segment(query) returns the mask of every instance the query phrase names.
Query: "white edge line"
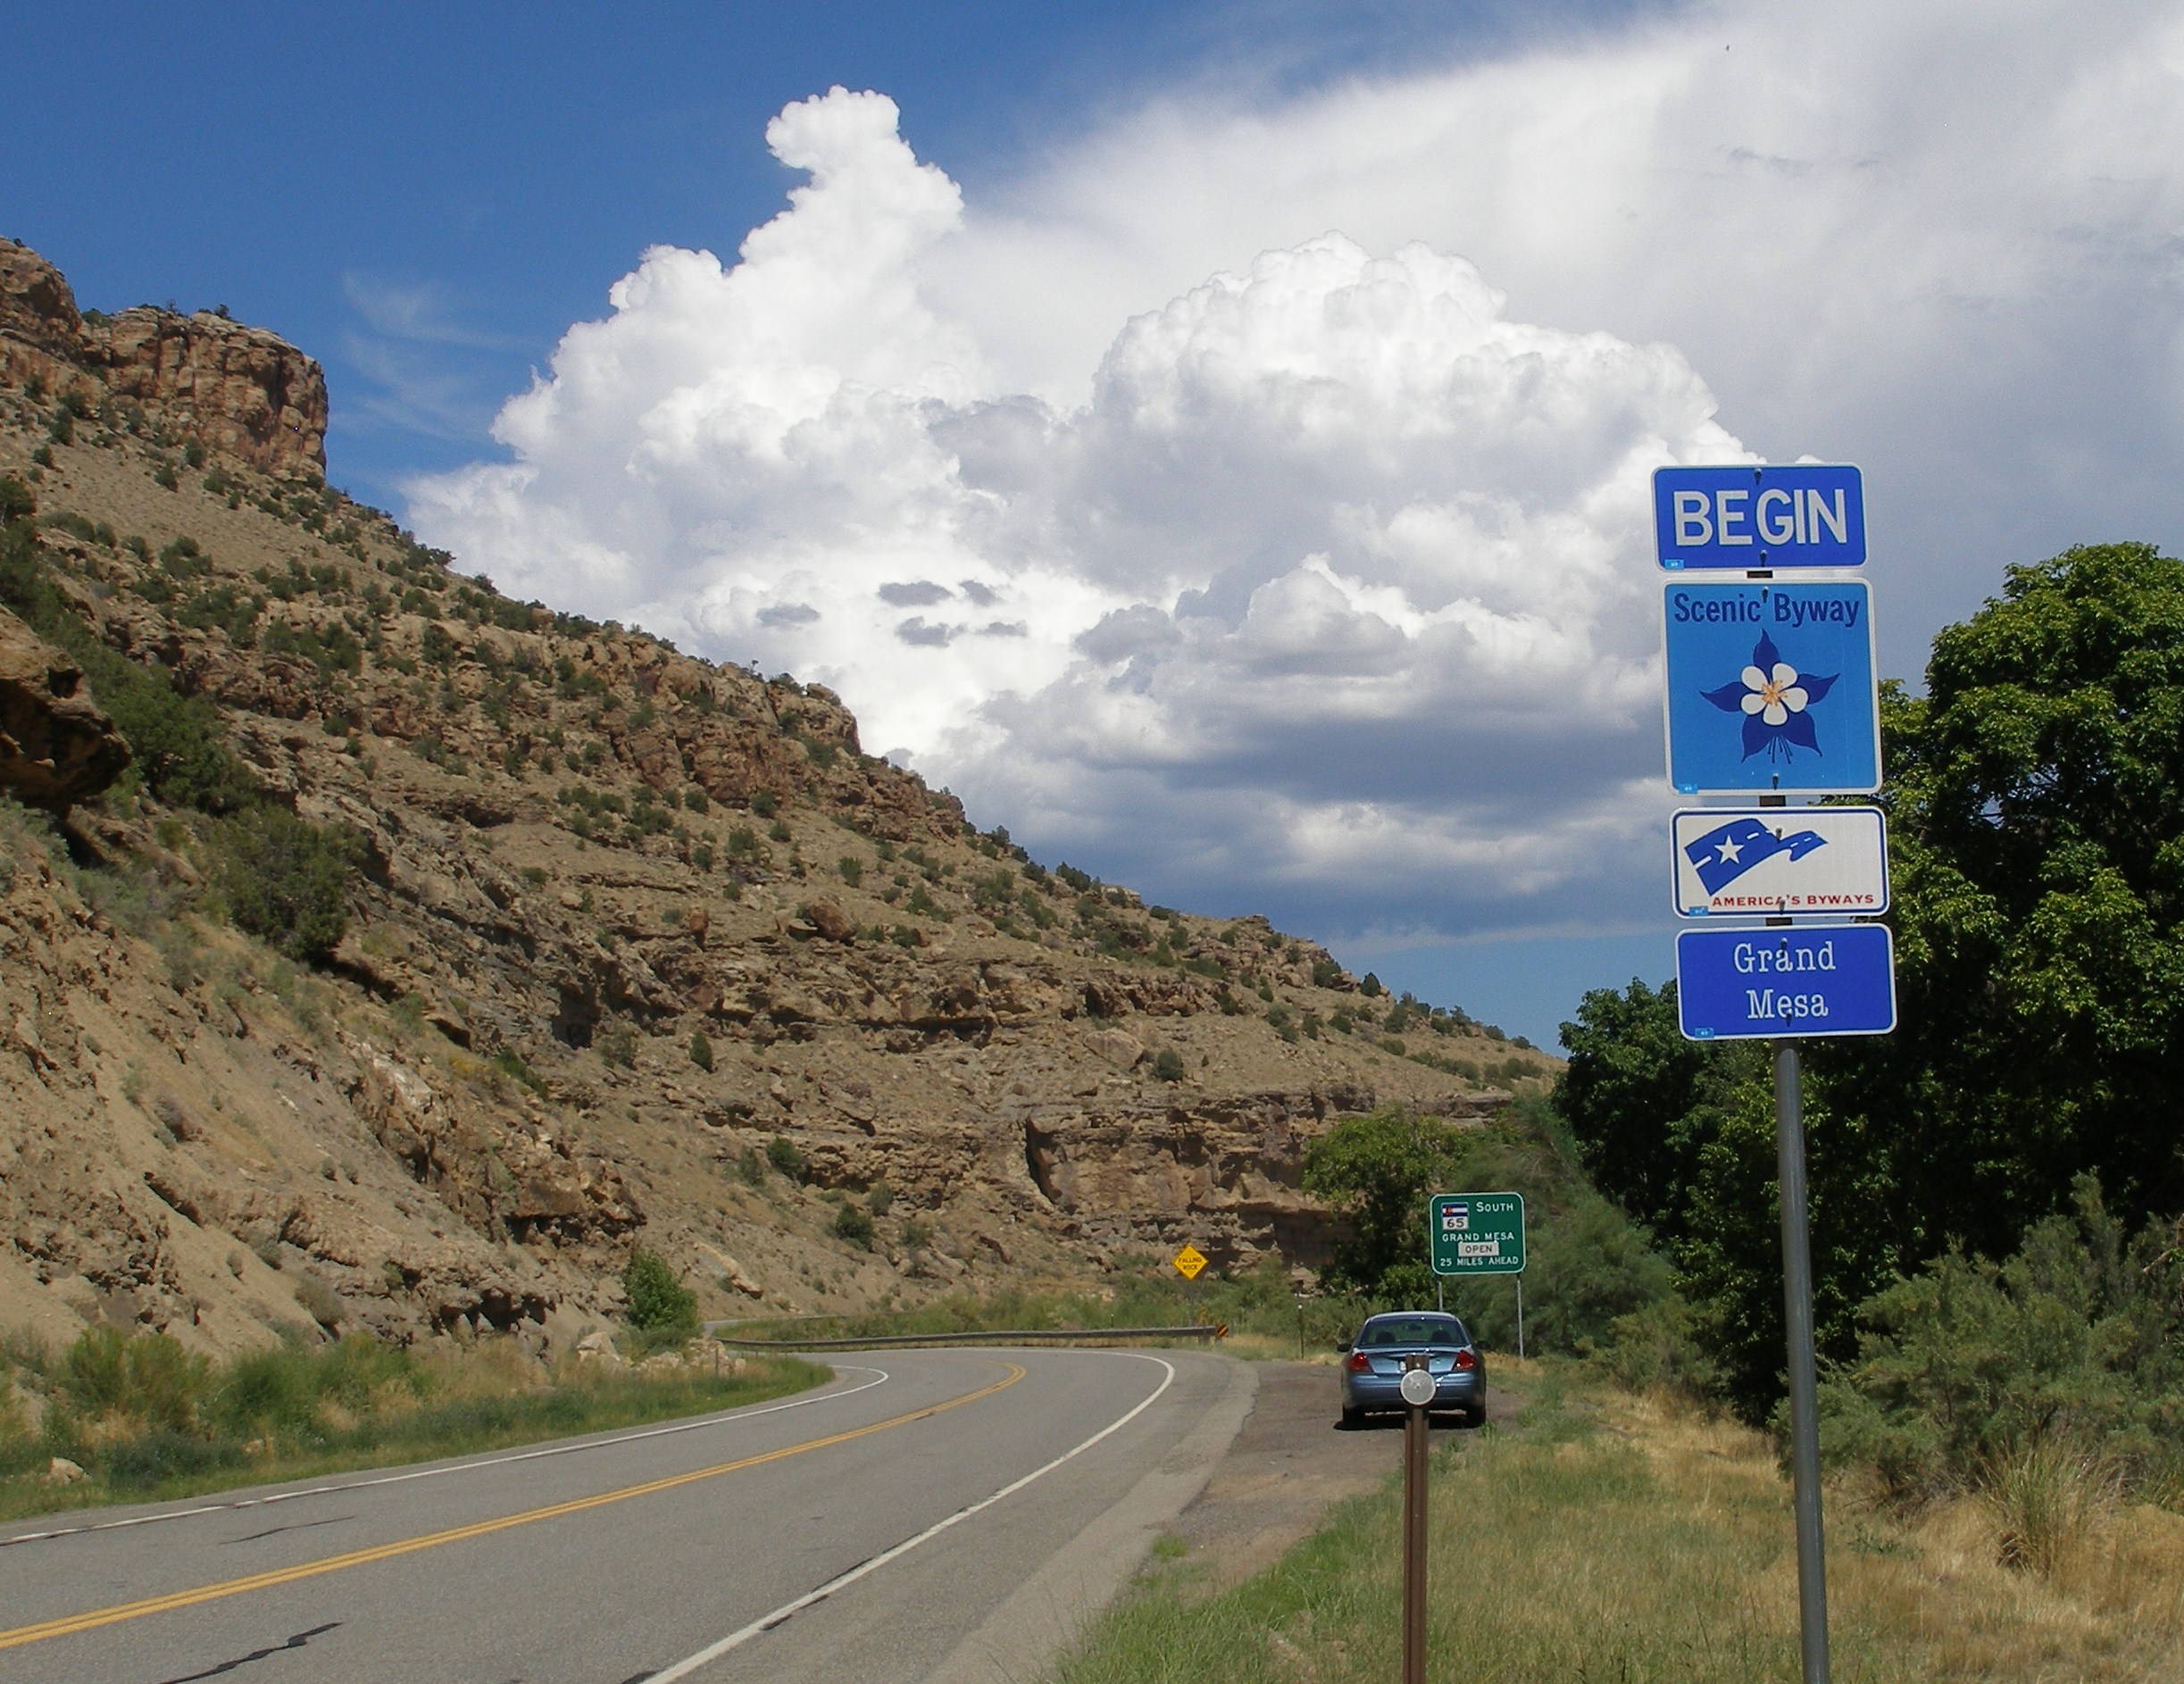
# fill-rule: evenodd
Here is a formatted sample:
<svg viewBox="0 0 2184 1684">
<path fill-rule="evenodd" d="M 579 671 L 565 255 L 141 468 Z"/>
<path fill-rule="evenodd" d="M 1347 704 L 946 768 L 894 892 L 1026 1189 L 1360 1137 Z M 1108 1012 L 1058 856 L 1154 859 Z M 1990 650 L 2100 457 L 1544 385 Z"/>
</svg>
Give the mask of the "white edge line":
<svg viewBox="0 0 2184 1684">
<path fill-rule="evenodd" d="M 837 1369 L 867 1372 L 877 1377 L 844 1390 L 817 1390 L 779 1403 L 731 1410 L 602 1438 L 594 1438 L 363 1479 L 282 1491 L 266 1496 L 0 1538 L 0 1548 L 271 1505 L 286 1501 L 392 1485 L 535 1460 L 551 1458 L 732 1423 L 815 1403 L 838 1401 L 888 1381 L 888 1371 L 860 1364 L 840 1363 Z"/>
<path fill-rule="evenodd" d="M 1160 1397 L 1176 1380 L 1175 1367 L 1163 1358 L 1135 1353 L 1112 1353 L 1158 1364 L 1166 1371 L 1163 1381 L 1150 1395 L 1121 1416 L 1066 1452 L 976 1503 L 958 1510 L 931 1526 L 763 1615 L 687 1658 L 647 1676 L 647 1684 L 672 1684 L 798 1613 L 884 1566 L 1051 1472 L 1130 1423 Z"/>
</svg>

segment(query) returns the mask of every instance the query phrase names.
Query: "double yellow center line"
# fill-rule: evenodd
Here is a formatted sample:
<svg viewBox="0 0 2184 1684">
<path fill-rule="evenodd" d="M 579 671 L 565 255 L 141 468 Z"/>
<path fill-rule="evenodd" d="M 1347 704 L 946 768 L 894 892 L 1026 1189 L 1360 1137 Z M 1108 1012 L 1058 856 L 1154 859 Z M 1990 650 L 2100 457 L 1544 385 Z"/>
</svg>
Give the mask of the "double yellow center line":
<svg viewBox="0 0 2184 1684">
<path fill-rule="evenodd" d="M 492 1519 L 192 1588 L 0 1631 L 0 1651 L 299 1581 L 659 1493 L 874 1435 L 982 1400 L 1013 1386 L 1026 1376 L 1023 1367 L 1009 1363 L 1003 1379 L 977 1391 L 868 1425 L 672 1476 Z"/>
</svg>

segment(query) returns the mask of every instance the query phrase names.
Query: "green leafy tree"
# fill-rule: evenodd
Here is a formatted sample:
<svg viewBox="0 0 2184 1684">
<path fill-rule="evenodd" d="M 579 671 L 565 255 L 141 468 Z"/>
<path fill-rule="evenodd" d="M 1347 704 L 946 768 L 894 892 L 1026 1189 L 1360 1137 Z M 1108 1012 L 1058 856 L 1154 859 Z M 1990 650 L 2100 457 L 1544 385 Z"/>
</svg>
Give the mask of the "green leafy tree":
<svg viewBox="0 0 2184 1684">
<path fill-rule="evenodd" d="M 683 1286 L 671 1266 L 656 1254 L 640 1246 L 633 1251 L 622 1276 L 631 1325 L 640 1331 L 658 1336 L 693 1335 L 698 1330 L 696 1294 Z"/>
<path fill-rule="evenodd" d="M 319 963 L 331 955 L 346 928 L 346 893 L 359 852 L 352 836 L 338 828 L 315 826 L 279 807 L 253 806 L 223 820 L 216 834 L 217 883 L 234 923 L 293 958 Z"/>
<path fill-rule="evenodd" d="M 1886 713 L 1900 1003 L 1899 1032 L 1868 1046 L 1830 1048 L 1815 1059 L 1837 1108 L 1872 1120 L 1891 1146 L 1894 1174 L 1921 1220 L 1921 1256 L 1955 1239 L 1999 1255 L 2030 1223 L 2066 1207 L 2076 1176 L 2096 1172 L 2118 1211 L 2133 1219 L 2184 1206 L 2184 1161 L 2177 1152 L 2176 1073 L 2184 1047 L 2184 563 L 2138 543 L 2076 548 L 2046 563 L 2009 569 L 2003 596 L 1936 638 L 1924 699 L 1891 696 Z"/>
<path fill-rule="evenodd" d="M 1999 1258 L 2030 1226 L 2068 1207 L 2078 1177 L 2096 1174 L 2120 1219 L 2135 1224 L 2184 1205 L 2174 1074 L 2184 1060 L 2184 563 L 2141 544 L 2084 547 L 2008 572 L 2004 595 L 1936 638 L 1922 699 L 1886 686 L 1883 702 L 1900 1025 L 1891 1037 L 1807 1043 L 1805 1097 L 1818 1324 L 1823 1353 L 1847 1361 L 1857 1349 L 1857 1307 L 1891 1280 L 1953 1248 Z M 1670 1243 L 1699 1330 L 1740 1408 L 1763 1417 L 1778 1395 L 1782 1355 L 1771 1082 L 1756 1046 L 1679 1047 L 1672 991 L 1632 988 L 1589 995 L 1563 1037 L 1573 1055 L 1556 1097 L 1603 1188 Z"/>
<path fill-rule="evenodd" d="M 1556 1084 L 1554 1101 L 1579 1142 L 1585 1166 L 1599 1186 L 1664 1239 L 1680 1234 L 1700 1144 L 1678 1125 L 1696 1105 L 1707 1049 L 1683 1038 L 1678 1025 L 1674 981 L 1656 990 L 1634 978 L 1625 992 L 1597 988 L 1585 994 L 1575 1021 L 1561 1026 L 1570 1061 Z"/>
<path fill-rule="evenodd" d="M 1445 1123 L 1398 1108 L 1386 1108 L 1362 1118 L 1346 1119 L 1310 1147 L 1302 1173 L 1305 1188 L 1327 1202 L 1342 1223 L 1323 1277 L 1330 1285 L 1414 1304 L 1430 1299 L 1433 1288 L 1425 1228 L 1425 1201 L 1430 1192 L 1445 1189 L 1462 1153 L 1456 1133 Z"/>
</svg>

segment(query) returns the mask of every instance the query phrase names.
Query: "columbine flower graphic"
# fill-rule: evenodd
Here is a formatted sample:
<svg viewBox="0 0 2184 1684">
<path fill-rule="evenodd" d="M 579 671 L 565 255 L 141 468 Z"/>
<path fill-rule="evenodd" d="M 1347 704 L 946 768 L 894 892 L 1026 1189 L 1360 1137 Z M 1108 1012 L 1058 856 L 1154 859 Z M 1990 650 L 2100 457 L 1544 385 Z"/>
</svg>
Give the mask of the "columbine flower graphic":
<svg viewBox="0 0 2184 1684">
<path fill-rule="evenodd" d="M 1820 676 L 1803 674 L 1783 658 L 1769 636 L 1763 632 L 1754 651 L 1752 663 L 1744 668 L 1738 682 L 1700 694 L 1718 709 L 1743 714 L 1743 754 L 1746 759 L 1765 749 L 1771 758 L 1791 759 L 1794 746 L 1821 752 L 1809 707 L 1825 698 L 1840 675 Z"/>
</svg>

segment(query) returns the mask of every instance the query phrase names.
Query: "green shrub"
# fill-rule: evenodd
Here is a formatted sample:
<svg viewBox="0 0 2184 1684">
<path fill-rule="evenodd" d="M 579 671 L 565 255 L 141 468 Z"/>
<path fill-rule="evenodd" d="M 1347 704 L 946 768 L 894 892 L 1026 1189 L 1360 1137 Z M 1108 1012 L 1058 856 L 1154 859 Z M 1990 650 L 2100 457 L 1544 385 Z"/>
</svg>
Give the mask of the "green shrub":
<svg viewBox="0 0 2184 1684">
<path fill-rule="evenodd" d="M 290 1348 L 249 1353 L 231 1360 L 211 1397 L 209 1413 L 214 1422 L 231 1432 L 297 1434 L 314 1425 L 318 1404 L 317 1388 L 312 1383 L 311 1368 L 303 1353 Z"/>
<path fill-rule="evenodd" d="M 315 826 L 277 806 L 253 806 L 225 818 L 212 835 L 215 882 L 235 924 L 294 959 L 321 963 L 332 954 L 346 929 L 346 893 L 359 852 L 355 840 L 342 828 Z"/>
<path fill-rule="evenodd" d="M 179 1430 L 191 1425 L 207 1371 L 206 1359 L 191 1354 L 163 1332 L 133 1336 L 121 1328 L 101 1326 L 88 1329 L 65 1353 L 60 1380 L 67 1400 L 87 1415 L 122 1415 L 148 1426 Z"/>
<path fill-rule="evenodd" d="M 1588 1354 L 1593 1364 L 1624 1389 L 1636 1392 L 1672 1391 L 1697 1400 L 1713 1397 L 1720 1384 L 1719 1371 L 1701 1344 L 1695 1313 L 1680 1296 L 1667 1295 L 1610 1321 L 1605 1340 L 1595 1341 Z"/>
<path fill-rule="evenodd" d="M 553 1386 L 505 1340 L 482 1351 L 447 1351 L 421 1356 L 364 1334 L 321 1344 L 301 1335 L 279 1347 L 244 1354 L 216 1365 L 189 1356 L 166 1337 L 101 1328 L 58 1355 L 22 1338 L 0 1338 L 0 1356 L 46 1395 L 43 1424 L 34 1430 L 13 1403 L 10 1381 L 0 1365 L 0 1478 L 38 1471 L 56 1453 L 78 1461 L 91 1477 L 58 1498 L 64 1504 L 158 1496 L 339 1467 L 411 1461 L 723 1406 L 817 1379 L 817 1371 L 771 1364 L 758 1381 L 685 1374 L 658 1377 L 583 1371 Z M 10 1479 L 0 1486 L 0 1515 L 40 1513 L 56 1498 L 41 1482 Z M 638 1347 L 671 1342 L 688 1330 L 671 1323 L 666 1334 L 630 1331 L 628 1340 Z"/>
<path fill-rule="evenodd" d="M 880 1181 L 874 1184 L 868 1192 L 866 1202 L 867 1207 L 874 1217 L 885 1216 L 894 1202 L 894 1193 L 886 1182 Z"/>
<path fill-rule="evenodd" d="M 1162 1048 L 1153 1062 L 1152 1073 L 1156 1080 L 1171 1083 L 1179 1082 L 1185 1079 L 1186 1070 L 1181 1055 L 1173 1048 Z"/>
<path fill-rule="evenodd" d="M 2160 1488 L 2184 1478 L 2184 1269 L 2172 1224 L 2149 1223 L 2134 1238 L 2105 1205 L 2096 1181 L 2079 1178 L 2074 1213 L 2034 1223 L 2016 1254 L 1998 1263 L 1953 1251 L 1858 1305 L 1859 1352 L 1855 1361 L 1834 1367 L 1821 1388 L 1823 1444 L 1832 1460 L 1866 1465 L 1893 1495 L 1913 1497 L 1948 1488 L 1990 1488 L 2006 1473 L 2029 1492 L 2055 1467 L 2038 1459 L 2053 1446 L 2067 1459 L 2094 1457 L 2134 1488 Z"/>
<path fill-rule="evenodd" d="M 688 1046 L 688 1055 L 692 1063 L 702 1071 L 710 1071 L 714 1069 L 714 1058 L 712 1044 L 702 1030 L 693 1032 Z"/>
<path fill-rule="evenodd" d="M 622 1275 L 631 1325 L 643 1332 L 666 1336 L 696 1334 L 698 1328 L 696 1295 L 681 1283 L 667 1263 L 654 1253 L 641 1247 L 634 1250 Z"/>
<path fill-rule="evenodd" d="M 804 1155 L 795 1144 L 783 1137 L 776 1136 L 769 1141 L 765 1149 L 765 1158 L 773 1169 L 791 1180 L 801 1182 L 805 1175 L 806 1163 Z"/>
<path fill-rule="evenodd" d="M 838 872 L 845 884 L 852 888 L 858 887 L 861 883 L 863 869 L 861 862 L 852 856 L 844 855 L 840 858 L 838 864 Z"/>
<path fill-rule="evenodd" d="M 838 1238 L 864 1249 L 870 1249 L 874 1233 L 874 1225 L 871 1213 L 854 1205 L 846 1204 L 838 1210 L 832 1224 L 832 1233 Z"/>
</svg>

